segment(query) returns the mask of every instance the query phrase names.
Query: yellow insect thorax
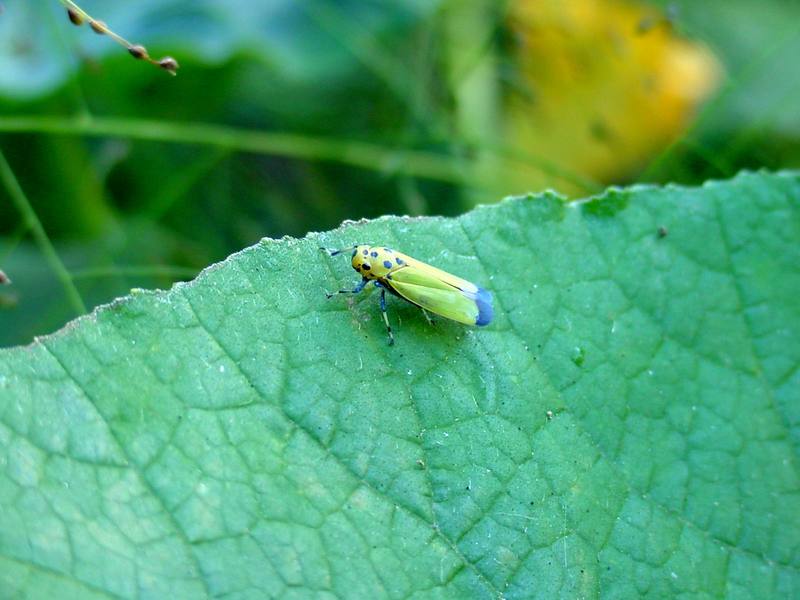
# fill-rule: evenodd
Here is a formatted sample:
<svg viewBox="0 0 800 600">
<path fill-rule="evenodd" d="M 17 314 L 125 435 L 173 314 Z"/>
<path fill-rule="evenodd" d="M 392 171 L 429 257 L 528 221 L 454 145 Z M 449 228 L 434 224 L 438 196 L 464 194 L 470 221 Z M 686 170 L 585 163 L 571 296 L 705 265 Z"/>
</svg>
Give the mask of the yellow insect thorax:
<svg viewBox="0 0 800 600">
<path fill-rule="evenodd" d="M 406 264 L 403 258 L 389 248 L 363 245 L 359 245 L 355 249 L 353 254 L 351 263 L 353 268 L 366 279 L 382 279 L 392 272 L 402 267 Z"/>
</svg>

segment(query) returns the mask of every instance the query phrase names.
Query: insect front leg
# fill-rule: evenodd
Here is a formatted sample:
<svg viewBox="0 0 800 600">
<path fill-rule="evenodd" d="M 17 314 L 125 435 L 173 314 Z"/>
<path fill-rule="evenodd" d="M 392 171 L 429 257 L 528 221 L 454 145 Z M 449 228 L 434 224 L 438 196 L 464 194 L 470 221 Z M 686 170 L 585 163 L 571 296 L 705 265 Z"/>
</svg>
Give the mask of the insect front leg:
<svg viewBox="0 0 800 600">
<path fill-rule="evenodd" d="M 382 314 L 386 327 L 389 339 L 389 345 L 394 345 L 394 339 L 391 327 L 389 323 L 386 308 L 385 294 L 386 290 L 377 282 L 376 283 L 381 289 L 380 303 L 380 307 Z"/>
<path fill-rule="evenodd" d="M 350 290 L 339 290 L 333 293 L 326 292 L 326 296 L 329 300 L 332 297 L 337 294 L 356 294 L 362 291 L 368 282 L 368 279 L 364 278 L 359 283 L 354 289 Z"/>
</svg>

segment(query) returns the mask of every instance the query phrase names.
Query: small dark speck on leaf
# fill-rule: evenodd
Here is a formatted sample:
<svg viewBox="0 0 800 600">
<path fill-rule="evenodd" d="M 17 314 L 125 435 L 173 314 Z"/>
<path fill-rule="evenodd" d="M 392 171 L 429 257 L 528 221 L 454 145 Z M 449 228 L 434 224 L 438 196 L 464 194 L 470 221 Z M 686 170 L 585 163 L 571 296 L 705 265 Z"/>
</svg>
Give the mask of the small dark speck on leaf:
<svg viewBox="0 0 800 600">
<path fill-rule="evenodd" d="M 658 238 L 665 238 L 668 234 L 669 232 L 666 226 L 659 226 L 658 230 L 657 231 Z"/>
<path fill-rule="evenodd" d="M 579 367 L 583 365 L 585 358 L 585 352 L 583 348 L 578 346 L 579 347 L 575 347 L 573 354 L 571 358 L 574 364 Z"/>
</svg>

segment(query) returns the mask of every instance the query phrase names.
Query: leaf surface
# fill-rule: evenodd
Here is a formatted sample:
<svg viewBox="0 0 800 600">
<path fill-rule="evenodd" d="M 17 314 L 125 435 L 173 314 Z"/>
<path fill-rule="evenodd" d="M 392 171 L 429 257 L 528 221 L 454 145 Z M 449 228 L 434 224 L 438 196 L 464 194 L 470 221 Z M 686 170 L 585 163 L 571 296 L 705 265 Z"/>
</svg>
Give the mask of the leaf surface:
<svg viewBox="0 0 800 600">
<path fill-rule="evenodd" d="M 300 239 L 264 240 L 166 292 L 136 292 L 29 346 L 0 351 L 0 587 L 3 596 L 81 598 L 444 597 L 791 597 L 800 587 L 799 464 L 800 410 L 800 177 L 751 173 L 696 189 L 636 187 L 570 205 L 553 195 L 513 199 L 452 219 L 383 218 Z M 431 328 L 416 308 L 393 298 L 388 305 L 398 344 L 388 347 L 375 296 L 326 301 L 323 291 L 349 287 L 358 278 L 344 259 L 326 257 L 317 246 L 341 247 L 358 242 L 384 243 L 493 290 L 496 318 L 489 328 L 472 329 L 440 320 Z"/>
</svg>

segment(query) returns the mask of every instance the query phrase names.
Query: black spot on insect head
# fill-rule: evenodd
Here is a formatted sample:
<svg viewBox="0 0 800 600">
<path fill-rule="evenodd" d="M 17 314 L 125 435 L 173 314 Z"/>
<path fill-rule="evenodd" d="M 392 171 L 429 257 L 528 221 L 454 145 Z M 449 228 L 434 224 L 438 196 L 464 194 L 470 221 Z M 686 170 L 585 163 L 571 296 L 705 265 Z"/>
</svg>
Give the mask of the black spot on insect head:
<svg viewBox="0 0 800 600">
<path fill-rule="evenodd" d="M 369 254 L 374 258 L 376 258 L 378 256 L 378 252 L 377 251 L 373 251 Z"/>
<path fill-rule="evenodd" d="M 362 264 L 362 268 L 365 272 L 366 271 L 370 270 L 371 266 L 369 265 L 371 264 L 365 263 Z"/>
<path fill-rule="evenodd" d="M 392 263 L 389 261 L 387 260 L 383 262 L 383 266 L 388 269 L 392 267 Z"/>
</svg>

